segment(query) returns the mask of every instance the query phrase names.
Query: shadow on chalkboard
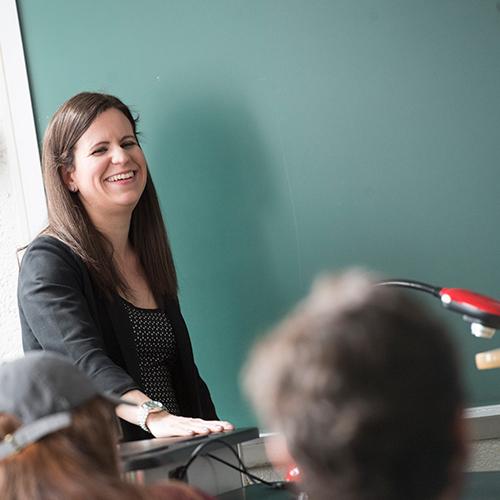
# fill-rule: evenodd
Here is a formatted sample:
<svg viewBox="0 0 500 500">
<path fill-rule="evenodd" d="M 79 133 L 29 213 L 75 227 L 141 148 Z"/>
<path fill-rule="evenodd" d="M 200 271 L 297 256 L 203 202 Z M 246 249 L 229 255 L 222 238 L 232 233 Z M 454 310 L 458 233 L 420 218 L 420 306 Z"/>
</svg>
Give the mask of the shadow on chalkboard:
<svg viewBox="0 0 500 500">
<path fill-rule="evenodd" d="M 187 93 L 183 97 L 177 95 L 173 104 L 165 112 L 156 132 L 164 145 L 164 157 L 155 159 L 153 174 L 167 221 L 183 290 L 183 309 L 193 316 L 188 318 L 192 334 L 203 331 L 203 339 L 197 337 L 196 344 L 209 350 L 210 363 L 223 362 L 227 381 L 217 378 L 215 386 L 227 402 L 229 393 L 239 400 L 235 380 L 251 340 L 278 317 L 284 309 L 287 290 L 280 290 L 275 263 L 270 261 L 272 239 L 267 218 L 280 196 L 275 196 L 277 182 L 271 177 L 270 158 L 257 122 L 241 98 L 218 92 Z M 159 101 L 169 103 L 171 97 Z M 214 343 L 224 348 L 213 348 Z"/>
</svg>

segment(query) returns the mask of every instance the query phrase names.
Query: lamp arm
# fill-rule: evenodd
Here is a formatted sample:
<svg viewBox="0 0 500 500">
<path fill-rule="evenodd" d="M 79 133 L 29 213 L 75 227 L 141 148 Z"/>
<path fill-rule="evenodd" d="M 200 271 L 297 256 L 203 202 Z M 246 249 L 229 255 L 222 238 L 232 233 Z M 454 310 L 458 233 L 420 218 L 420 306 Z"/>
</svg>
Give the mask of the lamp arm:
<svg viewBox="0 0 500 500">
<path fill-rule="evenodd" d="M 436 297 L 440 298 L 440 293 L 441 287 L 436 287 L 426 283 L 418 281 L 402 279 L 390 279 L 386 280 L 382 280 L 375 283 L 376 286 L 391 286 L 405 288 L 409 288 L 428 293 Z"/>
</svg>

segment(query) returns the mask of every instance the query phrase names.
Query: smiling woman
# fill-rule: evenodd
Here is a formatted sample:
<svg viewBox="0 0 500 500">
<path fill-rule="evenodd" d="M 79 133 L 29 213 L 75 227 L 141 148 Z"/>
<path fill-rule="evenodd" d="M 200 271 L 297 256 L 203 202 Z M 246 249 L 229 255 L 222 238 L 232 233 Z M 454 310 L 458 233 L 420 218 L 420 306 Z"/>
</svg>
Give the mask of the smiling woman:
<svg viewBox="0 0 500 500">
<path fill-rule="evenodd" d="M 110 108 L 99 115 L 76 143 L 74 154 L 74 164 L 72 169 L 66 169 L 63 173 L 63 179 L 72 192 L 78 192 L 80 200 L 96 226 L 99 227 L 106 223 L 110 215 L 120 217 L 130 212 L 129 207 L 135 207 L 144 190 L 147 177 L 147 169 L 144 155 L 135 137 L 131 123 L 122 112 L 114 108 Z M 105 217 L 106 221 L 101 220 Z"/>
<path fill-rule="evenodd" d="M 156 193 L 137 135 L 136 122 L 127 106 L 114 96 L 85 92 L 72 97 L 54 114 L 45 134 L 42 159 L 49 218 L 48 227 L 29 245 L 21 264 L 18 294 L 24 350 L 50 350 L 69 355 L 77 366 L 89 375 L 101 390 L 116 393 L 136 403 L 139 407 L 118 406 L 117 413 L 123 420 L 124 439 L 200 434 L 232 429 L 232 424 L 218 420 L 207 386 L 198 374 L 187 330 L 178 304 L 176 272 Z"/>
</svg>

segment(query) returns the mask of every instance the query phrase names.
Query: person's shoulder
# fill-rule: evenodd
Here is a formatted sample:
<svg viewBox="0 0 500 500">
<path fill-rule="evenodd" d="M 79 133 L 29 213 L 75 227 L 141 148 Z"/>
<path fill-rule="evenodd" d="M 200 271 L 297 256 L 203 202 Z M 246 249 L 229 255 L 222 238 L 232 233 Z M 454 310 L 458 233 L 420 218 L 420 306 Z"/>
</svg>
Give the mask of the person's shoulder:
<svg viewBox="0 0 500 500">
<path fill-rule="evenodd" d="M 29 270 L 35 267 L 39 269 L 64 268 L 69 266 L 73 268 L 81 268 L 82 264 L 81 260 L 71 248 L 64 242 L 54 236 L 46 234 L 43 234 L 36 237 L 26 248 L 22 253 L 20 261 L 20 271 L 22 276 L 23 271 Z"/>
<path fill-rule="evenodd" d="M 23 252 L 22 259 L 24 261 L 26 256 L 42 253 L 45 254 L 53 255 L 77 257 L 74 251 L 70 247 L 69 245 L 53 235 L 47 234 L 41 234 L 31 241 Z"/>
<path fill-rule="evenodd" d="M 210 496 L 193 487 L 181 482 L 175 481 L 167 481 L 161 482 L 152 485 L 146 486 L 148 497 L 154 500 L 213 500 L 213 497 Z"/>
<path fill-rule="evenodd" d="M 30 244 L 26 247 L 26 253 L 34 249 L 50 249 L 62 251 L 71 252 L 70 247 L 66 243 L 54 236 L 50 234 L 40 234 L 32 240 Z"/>
</svg>

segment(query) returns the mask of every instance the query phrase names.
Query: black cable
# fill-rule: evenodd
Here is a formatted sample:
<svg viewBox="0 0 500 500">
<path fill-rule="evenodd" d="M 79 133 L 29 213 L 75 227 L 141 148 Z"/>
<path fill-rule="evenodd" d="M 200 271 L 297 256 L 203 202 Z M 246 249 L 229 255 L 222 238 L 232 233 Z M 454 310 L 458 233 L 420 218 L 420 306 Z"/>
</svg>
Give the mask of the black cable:
<svg viewBox="0 0 500 500">
<path fill-rule="evenodd" d="M 263 479 L 251 473 L 246 468 L 240 468 L 210 453 L 207 453 L 201 456 L 208 457 L 244 474 L 250 479 L 274 488 L 280 488 L 284 486 L 284 481 L 273 481 L 271 482 Z"/>
<path fill-rule="evenodd" d="M 199 445 L 194 449 L 185 465 L 179 467 L 176 471 L 176 478 L 180 480 L 185 480 L 187 471 L 190 466 L 198 456 L 207 456 L 220 462 L 231 468 L 235 469 L 244 474 L 252 481 L 255 480 L 274 488 L 283 486 L 283 482 L 277 482 L 273 483 L 262 479 L 254 475 L 249 472 L 239 456 L 232 446 L 221 438 L 214 438 Z M 214 443 L 218 443 L 223 445 L 231 451 L 241 468 L 239 468 L 232 464 L 209 453 L 202 455 L 199 454 L 209 446 Z"/>
<path fill-rule="evenodd" d="M 376 286 L 392 286 L 406 288 L 410 288 L 432 294 L 437 297 L 439 297 L 440 287 L 436 287 L 426 283 L 417 281 L 412 281 L 404 279 L 392 279 L 388 280 L 383 280 L 375 283 Z"/>
<path fill-rule="evenodd" d="M 215 438 L 207 441 L 199 445 L 194 449 L 185 465 L 181 466 L 178 470 L 178 474 L 177 478 L 184 481 L 188 469 L 191 464 L 197 458 L 201 451 L 209 446 L 213 443 L 218 443 L 222 444 L 230 449 L 233 454 L 237 457 L 238 463 L 244 467 L 239 456 L 238 456 L 233 447 L 223 440 L 219 438 Z"/>
</svg>

